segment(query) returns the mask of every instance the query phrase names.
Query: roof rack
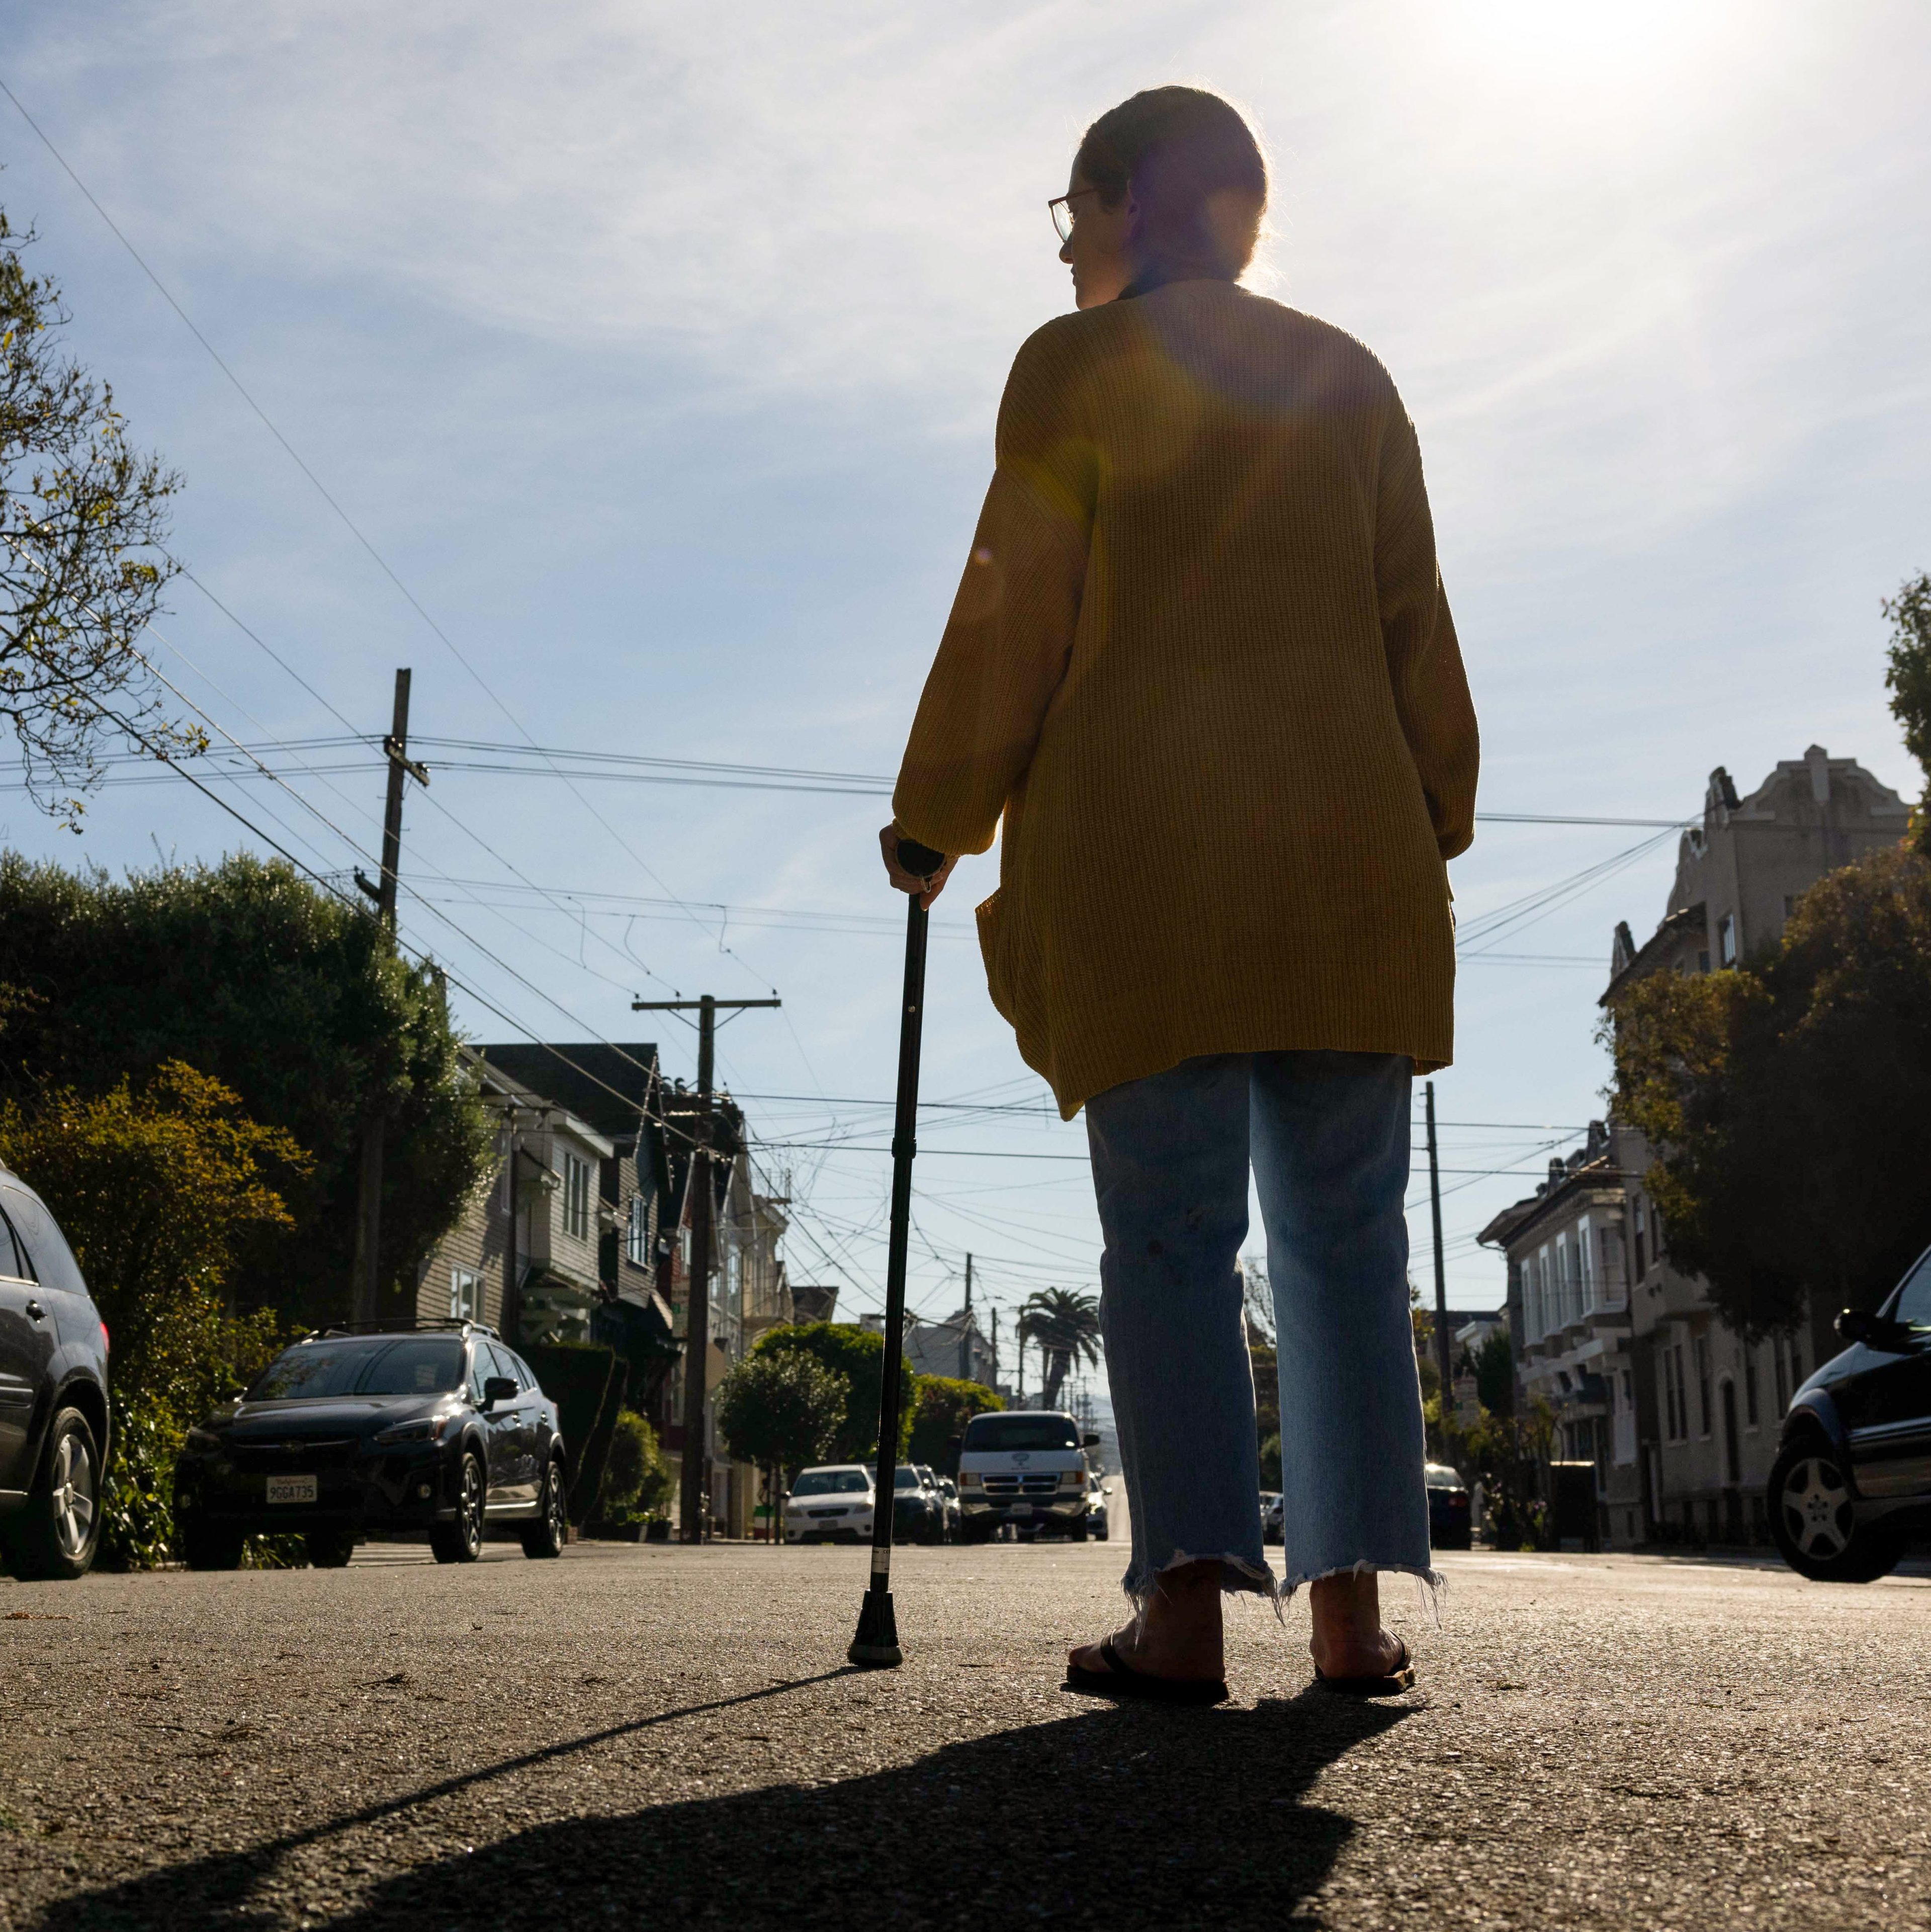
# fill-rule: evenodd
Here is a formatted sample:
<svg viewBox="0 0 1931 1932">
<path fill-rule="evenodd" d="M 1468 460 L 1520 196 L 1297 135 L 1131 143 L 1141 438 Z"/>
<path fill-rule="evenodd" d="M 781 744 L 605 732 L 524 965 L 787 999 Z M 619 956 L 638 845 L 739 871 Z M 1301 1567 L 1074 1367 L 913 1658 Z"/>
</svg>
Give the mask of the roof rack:
<svg viewBox="0 0 1931 1932">
<path fill-rule="evenodd" d="M 430 1332 L 472 1333 L 499 1340 L 496 1330 L 487 1324 L 464 1318 L 399 1318 L 361 1322 L 331 1323 L 310 1331 L 300 1339 L 305 1341 L 334 1336 Z"/>
</svg>

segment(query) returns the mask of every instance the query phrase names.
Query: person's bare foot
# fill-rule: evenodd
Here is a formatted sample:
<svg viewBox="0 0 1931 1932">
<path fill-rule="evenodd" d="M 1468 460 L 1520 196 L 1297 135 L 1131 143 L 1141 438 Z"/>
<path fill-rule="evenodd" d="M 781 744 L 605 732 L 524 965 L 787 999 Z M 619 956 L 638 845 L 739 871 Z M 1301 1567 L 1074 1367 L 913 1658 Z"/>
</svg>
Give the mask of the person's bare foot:
<svg viewBox="0 0 1931 1932">
<path fill-rule="evenodd" d="M 1310 1647 L 1317 1669 L 1327 1678 L 1379 1678 L 1396 1672 L 1405 1662 L 1405 1646 L 1381 1627 L 1376 1575 L 1350 1572 L 1315 1579 L 1310 1588 L 1313 1630 Z"/>
<path fill-rule="evenodd" d="M 1110 1641 L 1120 1658 L 1138 1673 L 1179 1681 L 1217 1681 L 1224 1676 L 1220 1563 L 1209 1561 L 1173 1568 L 1160 1573 L 1144 1615 L 1114 1634 Z M 1068 1654 L 1070 1664 L 1092 1673 L 1105 1675 L 1109 1667 L 1097 1643 L 1076 1647 Z"/>
</svg>

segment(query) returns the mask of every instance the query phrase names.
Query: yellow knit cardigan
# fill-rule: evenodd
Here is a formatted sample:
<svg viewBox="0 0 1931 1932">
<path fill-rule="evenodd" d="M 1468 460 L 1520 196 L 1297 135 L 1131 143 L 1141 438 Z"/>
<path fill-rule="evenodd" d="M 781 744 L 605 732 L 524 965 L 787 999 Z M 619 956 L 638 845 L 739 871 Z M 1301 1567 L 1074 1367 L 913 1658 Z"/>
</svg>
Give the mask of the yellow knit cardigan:
<svg viewBox="0 0 1931 1932">
<path fill-rule="evenodd" d="M 1390 377 L 1362 344 L 1331 326 L 1225 282 L 1196 280 L 1054 320 L 1023 345 L 999 411 L 994 472 L 960 588 L 919 706 L 893 799 L 902 831 L 950 854 L 985 851 L 1004 820 L 1000 888 L 977 911 L 991 997 L 1069 1118 L 1090 1096 L 1198 1054 L 1327 1048 L 1407 1054 L 1424 1071 L 1447 1064 L 1453 1048 L 1453 932 L 1444 862 L 1470 843 L 1478 760 L 1477 727 L 1437 560 L 1417 440 Z"/>
</svg>

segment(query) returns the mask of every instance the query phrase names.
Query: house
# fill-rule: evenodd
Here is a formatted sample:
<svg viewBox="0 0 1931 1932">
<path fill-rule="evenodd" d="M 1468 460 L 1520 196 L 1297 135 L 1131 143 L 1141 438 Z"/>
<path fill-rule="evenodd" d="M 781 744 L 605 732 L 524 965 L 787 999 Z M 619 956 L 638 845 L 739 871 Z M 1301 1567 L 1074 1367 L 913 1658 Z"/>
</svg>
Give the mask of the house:
<svg viewBox="0 0 1931 1932">
<path fill-rule="evenodd" d="M 948 1319 L 931 1322 L 908 1318 L 904 1334 L 904 1354 L 916 1373 L 976 1382 L 989 1388 L 995 1384 L 998 1364 L 994 1346 L 979 1327 L 976 1311 L 969 1303 Z"/>
<path fill-rule="evenodd" d="M 466 1317 L 485 1322 L 514 1342 L 596 1340 L 616 1348 L 630 1366 L 626 1400 L 646 1410 L 676 1358 L 670 1308 L 656 1290 L 658 1219 L 669 1182 L 663 1135 L 652 1114 L 652 1096 L 658 1082 L 656 1048 L 649 1043 L 515 1043 L 463 1050 L 482 1104 L 496 1119 L 496 1162 L 458 1220 L 426 1259 L 415 1282 L 415 1312 L 423 1318 Z"/>
<path fill-rule="evenodd" d="M 1556 1413 L 1566 1457 L 1594 1462 L 1600 1532 L 1612 1547 L 1662 1540 L 1766 1540 L 1764 1494 L 1783 1408 L 1804 1376 L 1834 1348 L 1828 1309 L 1815 1308 L 1800 1331 L 1748 1344 L 1718 1318 L 1699 1280 L 1675 1268 L 1645 1180 L 1654 1155 L 1641 1134 L 1615 1118 L 1591 1126 L 1584 1148 L 1551 1166 L 1536 1192 L 1496 1216 L 1478 1238 L 1507 1256 L 1509 1320 L 1523 1394 L 1546 1398 Z M 1800 759 L 1784 760 L 1747 797 L 1720 766 L 1711 775 L 1701 825 L 1684 831 L 1663 919 L 1640 946 L 1626 922 L 1616 926 L 1604 1007 L 1647 974 L 1729 970 L 1776 942 L 1802 892 L 1827 872 L 1902 840 L 1910 813 L 1906 802 L 1857 763 L 1813 746 Z"/>
</svg>

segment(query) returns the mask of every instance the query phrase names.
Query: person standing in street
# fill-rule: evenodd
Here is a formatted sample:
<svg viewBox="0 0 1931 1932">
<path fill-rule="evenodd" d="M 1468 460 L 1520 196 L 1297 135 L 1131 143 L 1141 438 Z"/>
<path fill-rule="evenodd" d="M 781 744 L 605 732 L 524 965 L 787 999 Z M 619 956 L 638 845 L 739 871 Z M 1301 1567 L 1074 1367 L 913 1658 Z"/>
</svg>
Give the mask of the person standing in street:
<svg viewBox="0 0 1931 1932">
<path fill-rule="evenodd" d="M 1212 93 L 1172 86 L 1134 95 L 1089 128 L 1053 212 L 1078 303 L 1020 348 L 998 412 L 995 470 L 951 614 L 916 712 L 881 843 L 892 885 L 932 902 L 961 855 L 985 852 L 1003 827 L 998 889 L 977 912 L 991 997 L 1069 1119 L 1084 1107 L 1102 1233 L 1102 1326 L 1133 1536 L 1126 1626 L 1069 1658 L 1071 1688 L 1206 1702 L 1224 1697 L 1222 1593 L 1310 1588 L 1319 1679 L 1341 1690 L 1390 1691 L 1413 1679 L 1406 1646 L 1381 1627 L 1377 1576 L 1402 1571 L 1432 1585 L 1422 1410 L 1410 1318 L 1405 1216 L 1412 1076 L 1448 1064 L 1453 1050 L 1453 926 L 1446 863 L 1471 842 L 1478 759 L 1477 726 L 1440 575 L 1416 434 L 1390 376 L 1354 338 L 1241 286 L 1267 206 L 1266 162 L 1240 113 Z M 1246 1234 L 1250 1165 L 1262 1208 L 1279 1330 L 1284 1578 L 1276 1580 L 1261 1545 L 1255 1402 L 1236 1259 Z M 901 837 L 949 856 L 930 880 L 900 869 Z"/>
</svg>

